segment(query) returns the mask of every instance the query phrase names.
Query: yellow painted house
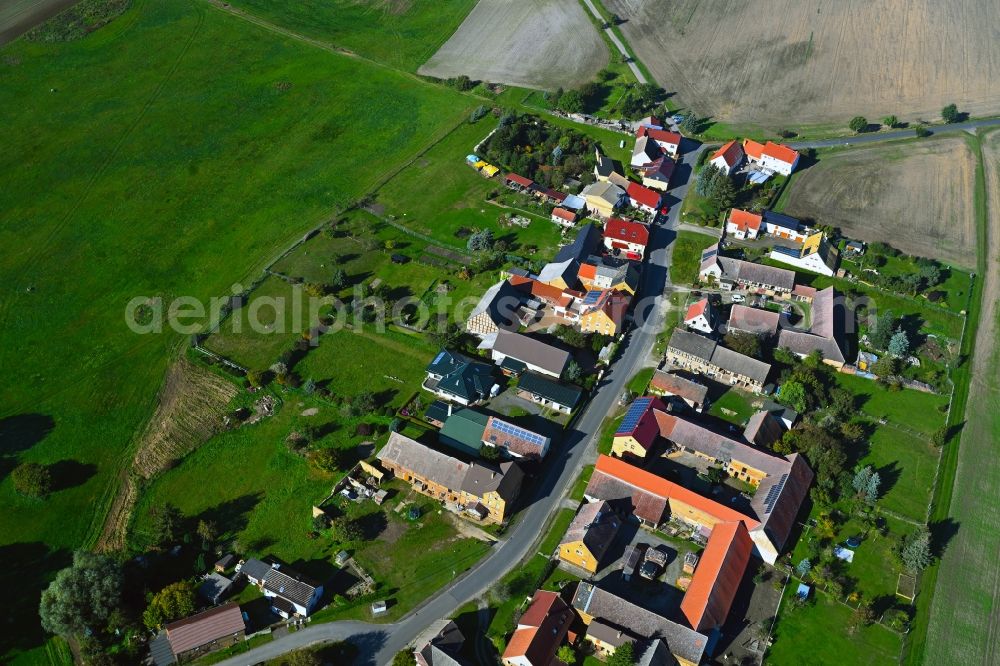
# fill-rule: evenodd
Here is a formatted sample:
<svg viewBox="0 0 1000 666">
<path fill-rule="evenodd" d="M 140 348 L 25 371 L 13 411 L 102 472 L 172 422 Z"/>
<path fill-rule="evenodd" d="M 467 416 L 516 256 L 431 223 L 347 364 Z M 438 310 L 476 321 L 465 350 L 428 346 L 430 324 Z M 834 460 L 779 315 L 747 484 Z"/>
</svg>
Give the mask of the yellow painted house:
<svg viewBox="0 0 1000 666">
<path fill-rule="evenodd" d="M 603 501 L 587 503 L 580 509 L 564 536 L 559 547 L 559 558 L 591 573 L 597 573 L 602 560 L 615 539 L 621 524 L 619 517 L 612 511 L 610 505 Z"/>
</svg>

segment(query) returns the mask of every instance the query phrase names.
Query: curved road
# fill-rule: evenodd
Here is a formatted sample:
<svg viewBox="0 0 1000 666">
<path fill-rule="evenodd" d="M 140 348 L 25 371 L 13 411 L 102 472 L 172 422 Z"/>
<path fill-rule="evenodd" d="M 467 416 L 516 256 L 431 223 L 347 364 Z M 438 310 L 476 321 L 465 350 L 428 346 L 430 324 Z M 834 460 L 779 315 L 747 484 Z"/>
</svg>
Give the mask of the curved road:
<svg viewBox="0 0 1000 666">
<path fill-rule="evenodd" d="M 903 129 L 884 132 L 875 132 L 828 139 L 811 141 L 791 142 L 788 145 L 796 149 L 816 148 L 864 144 L 903 138 L 911 138 L 916 136 L 915 129 Z M 961 130 L 970 130 L 985 127 L 1000 126 L 1000 118 L 988 118 L 990 119 L 972 120 L 946 125 L 930 126 L 926 127 L 933 134 L 948 131 Z"/>
<path fill-rule="evenodd" d="M 608 371 L 564 442 L 549 454 L 556 457 L 547 467 L 547 476 L 536 481 L 536 487 L 513 527 L 482 561 L 456 578 L 450 586 L 395 623 L 381 625 L 350 621 L 315 624 L 258 647 L 247 653 L 219 662 L 220 666 L 247 666 L 271 659 L 292 650 L 320 642 L 349 639 L 360 647 L 360 664 L 388 664 L 397 652 L 407 647 L 437 621 L 449 617 L 462 605 L 485 594 L 496 582 L 533 552 L 551 516 L 584 466 L 596 460 L 595 435 L 636 369 L 645 366 L 656 336 L 662 329 L 666 301 L 663 295 L 670 290 L 669 268 L 678 222 L 679 204 L 687 190 L 690 173 L 702 148 L 694 145 L 683 159 L 677 178 L 683 183 L 669 192 L 668 197 L 675 200 L 667 219 L 652 227 L 649 259 L 643 271 L 634 327 L 626 336 L 619 359 Z"/>
</svg>

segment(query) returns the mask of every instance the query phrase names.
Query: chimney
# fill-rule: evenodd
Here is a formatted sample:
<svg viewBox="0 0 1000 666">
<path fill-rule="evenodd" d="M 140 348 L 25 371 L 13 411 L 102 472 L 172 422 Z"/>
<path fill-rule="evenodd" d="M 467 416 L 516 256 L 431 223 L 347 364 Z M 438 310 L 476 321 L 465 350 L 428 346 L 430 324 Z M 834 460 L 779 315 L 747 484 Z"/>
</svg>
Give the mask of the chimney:
<svg viewBox="0 0 1000 666">
<path fill-rule="evenodd" d="M 452 415 L 453 407 L 452 403 L 448 403 L 447 405 L 448 407 L 447 411 L 447 415 L 450 416 Z"/>
</svg>

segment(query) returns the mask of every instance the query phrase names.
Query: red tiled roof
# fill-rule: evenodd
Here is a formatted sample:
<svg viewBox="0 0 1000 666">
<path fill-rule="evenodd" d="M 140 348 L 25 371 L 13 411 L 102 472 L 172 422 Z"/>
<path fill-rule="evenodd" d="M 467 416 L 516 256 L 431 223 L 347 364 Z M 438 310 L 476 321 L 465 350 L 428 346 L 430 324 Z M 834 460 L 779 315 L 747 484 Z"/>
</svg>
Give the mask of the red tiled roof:
<svg viewBox="0 0 1000 666">
<path fill-rule="evenodd" d="M 817 292 L 816 288 L 806 285 L 798 284 L 793 287 L 792 294 L 806 298 L 814 298 Z"/>
<path fill-rule="evenodd" d="M 682 137 L 679 133 L 672 132 L 665 130 L 652 128 L 645 126 L 640 126 L 636 133 L 637 139 L 643 136 L 647 136 L 651 138 L 655 141 L 669 144 L 680 145 Z"/>
<path fill-rule="evenodd" d="M 555 207 L 552 212 L 552 215 L 559 218 L 572 222 L 576 220 L 576 214 L 566 209 L 559 207 Z"/>
<path fill-rule="evenodd" d="M 793 164 L 799 155 L 795 150 L 785 145 L 774 143 L 769 141 L 764 145 L 763 153 L 771 157 L 779 160 L 788 164 Z"/>
<path fill-rule="evenodd" d="M 749 139 L 745 139 L 743 143 L 743 150 L 748 156 L 754 159 L 759 159 L 764 152 L 764 145 Z"/>
<path fill-rule="evenodd" d="M 597 268 L 597 264 L 586 263 L 582 263 L 578 272 L 578 278 L 583 279 L 592 280 L 596 278 Z"/>
<path fill-rule="evenodd" d="M 692 628 L 699 632 L 711 630 L 722 625 L 725 621 L 746 570 L 754 545 L 743 522 L 723 522 L 715 525 L 700 559 L 690 585 L 681 602 L 681 610 Z"/>
<path fill-rule="evenodd" d="M 729 221 L 733 224 L 740 230 L 752 229 L 758 231 L 762 223 L 762 216 L 751 212 L 734 208 L 730 210 Z"/>
<path fill-rule="evenodd" d="M 707 298 L 703 298 L 689 306 L 684 321 L 686 322 L 704 314 L 708 308 L 709 304 Z"/>
<path fill-rule="evenodd" d="M 531 604 L 519 620 L 518 624 L 520 628 L 515 631 L 503 654 L 504 660 L 524 656 L 529 663 L 547 666 L 553 663 L 558 663 L 554 656 L 563 641 L 575 615 L 566 603 L 554 592 L 537 590 Z"/>
<path fill-rule="evenodd" d="M 736 140 L 732 140 L 719 149 L 712 155 L 711 160 L 713 160 L 721 156 L 729 166 L 733 166 L 736 162 L 738 157 L 740 148 Z"/>
<path fill-rule="evenodd" d="M 644 246 L 648 244 L 649 232 L 645 225 L 620 218 L 610 218 L 605 225 L 604 230 L 604 237 L 616 240 L 622 240 Z"/>
<path fill-rule="evenodd" d="M 661 195 L 660 193 L 634 182 L 630 182 L 626 191 L 629 197 L 634 201 L 643 205 L 655 208 L 659 206 L 661 201 Z"/>
<path fill-rule="evenodd" d="M 534 181 L 527 178 L 519 175 L 515 173 L 508 173 L 504 180 L 516 183 L 524 187 L 530 187 L 534 185 Z"/>
<path fill-rule="evenodd" d="M 553 286 L 548 285 L 531 278 L 519 276 L 513 276 L 508 280 L 511 285 L 551 304 L 559 305 L 564 307 L 569 305 L 573 299 L 573 292 L 565 291 Z"/>
<path fill-rule="evenodd" d="M 177 655 L 220 639 L 228 637 L 245 630 L 245 626 L 239 604 L 229 603 L 166 625 L 165 630 L 173 653 Z"/>
</svg>

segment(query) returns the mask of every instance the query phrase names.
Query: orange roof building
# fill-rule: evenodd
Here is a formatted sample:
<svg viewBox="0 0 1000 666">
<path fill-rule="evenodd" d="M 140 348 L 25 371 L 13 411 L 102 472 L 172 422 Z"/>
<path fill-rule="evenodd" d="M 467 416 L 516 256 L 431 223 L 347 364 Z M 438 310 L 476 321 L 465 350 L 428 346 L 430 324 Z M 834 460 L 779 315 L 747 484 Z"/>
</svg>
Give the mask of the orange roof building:
<svg viewBox="0 0 1000 666">
<path fill-rule="evenodd" d="M 741 239 L 753 239 L 757 238 L 761 228 L 764 216 L 743 210 L 734 208 L 731 209 L 727 220 L 726 231 L 735 237 Z"/>
<path fill-rule="evenodd" d="M 743 578 L 753 549 L 753 544 L 744 522 L 727 522 L 717 524 L 712 531 L 706 547 L 701 556 L 690 585 L 681 602 L 681 610 L 692 628 L 700 632 L 705 632 L 720 626 L 724 623 Z"/>
<path fill-rule="evenodd" d="M 521 617 L 513 635 L 507 645 L 502 657 L 502 663 L 506 666 L 550 666 L 558 662 L 555 656 L 566 635 L 575 616 L 573 610 L 554 592 L 537 590 L 531 604 Z"/>
<path fill-rule="evenodd" d="M 742 146 L 745 154 L 750 161 L 772 171 L 785 175 L 790 175 L 799 162 L 800 154 L 789 146 L 768 141 L 765 145 L 749 139 L 745 139 Z"/>
<path fill-rule="evenodd" d="M 742 147 L 738 141 L 732 140 L 721 147 L 710 157 L 710 163 L 718 168 L 724 173 L 728 175 L 742 163 L 744 159 L 744 152 Z"/>
</svg>

